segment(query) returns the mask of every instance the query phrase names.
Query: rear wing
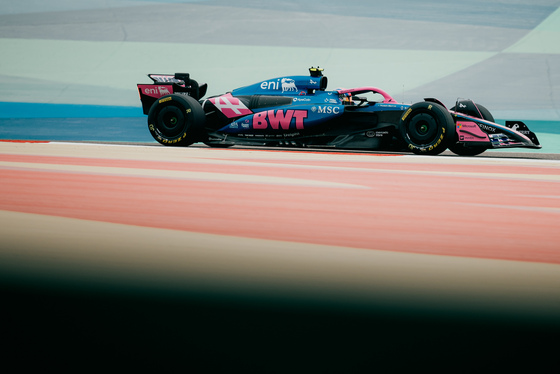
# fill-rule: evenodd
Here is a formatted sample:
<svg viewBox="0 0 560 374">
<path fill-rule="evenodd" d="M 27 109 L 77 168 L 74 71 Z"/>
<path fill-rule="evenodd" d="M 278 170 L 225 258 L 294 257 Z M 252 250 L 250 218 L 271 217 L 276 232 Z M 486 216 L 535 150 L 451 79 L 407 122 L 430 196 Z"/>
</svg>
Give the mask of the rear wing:
<svg viewBox="0 0 560 374">
<path fill-rule="evenodd" d="M 137 84 L 137 85 L 144 114 L 148 114 L 149 110 L 155 101 L 161 97 L 167 95 L 177 93 L 185 94 L 198 100 L 206 94 L 207 90 L 207 83 L 200 84 L 196 81 L 190 78 L 189 73 L 176 73 L 172 75 L 166 74 L 147 74 L 154 83 L 148 84 Z"/>
</svg>

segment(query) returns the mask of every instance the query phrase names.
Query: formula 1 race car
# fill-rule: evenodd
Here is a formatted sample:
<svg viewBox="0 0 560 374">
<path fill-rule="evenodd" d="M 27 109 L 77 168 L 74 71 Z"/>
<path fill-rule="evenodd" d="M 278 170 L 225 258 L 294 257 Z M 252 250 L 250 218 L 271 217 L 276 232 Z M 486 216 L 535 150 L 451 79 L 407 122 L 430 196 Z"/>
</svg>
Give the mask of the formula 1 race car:
<svg viewBox="0 0 560 374">
<path fill-rule="evenodd" d="M 459 155 L 477 155 L 488 149 L 520 147 L 541 148 L 537 137 L 521 121 L 506 121 L 505 126 L 496 123 L 490 112 L 485 107 L 470 100 L 458 99 L 454 107 L 448 110 L 438 99 L 428 98 L 412 105 L 399 103 L 383 90 L 373 87 L 327 90 L 327 77 L 323 76 L 322 69 L 311 67 L 309 76 L 287 76 L 267 80 L 233 90 L 224 94 L 203 99 L 208 84 L 199 84 L 186 73 L 170 75 L 149 74 L 153 84 L 137 84 L 144 112 L 148 117 L 148 128 L 155 140 L 164 145 L 175 146 L 187 146 L 199 141 L 211 147 L 227 147 L 235 145 L 255 146 L 309 147 L 393 151 L 410 151 L 416 154 L 436 155 L 448 149 Z"/>
</svg>

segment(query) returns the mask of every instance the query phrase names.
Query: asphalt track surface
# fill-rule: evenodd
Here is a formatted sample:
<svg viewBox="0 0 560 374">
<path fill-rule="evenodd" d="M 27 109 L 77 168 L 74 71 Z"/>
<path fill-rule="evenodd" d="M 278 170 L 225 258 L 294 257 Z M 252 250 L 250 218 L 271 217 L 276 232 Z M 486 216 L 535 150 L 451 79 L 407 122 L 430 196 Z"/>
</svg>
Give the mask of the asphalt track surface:
<svg viewBox="0 0 560 374">
<path fill-rule="evenodd" d="M 75 339 L 83 349 L 64 343 L 59 346 L 84 361 L 102 344 L 106 360 L 118 353 L 150 347 L 147 365 L 168 357 L 167 365 L 177 364 L 177 350 L 187 349 L 197 356 L 192 365 L 204 362 L 207 369 L 220 371 L 230 367 L 285 373 L 297 361 L 298 371 L 364 369 L 374 357 L 379 367 L 407 369 L 420 363 L 437 365 L 455 361 L 467 350 L 481 362 L 499 363 L 488 351 L 501 354 L 522 349 L 526 356 L 513 362 L 533 365 L 534 351 L 544 355 L 538 365 L 544 369 L 552 364 L 548 342 L 560 329 L 560 195 L 560 160 L 511 157 L 425 157 L 399 154 L 253 149 L 172 148 L 159 146 L 0 141 L 0 207 L 2 247 L 0 262 L 3 284 L 14 311 L 26 316 L 24 334 L 13 341 L 16 347 L 32 349 L 48 343 L 50 336 L 58 334 L 57 342 Z M 437 359 L 420 344 L 435 348 L 447 357 Z M 394 356 L 404 352 L 414 361 L 394 363 Z M 106 333 L 121 340 L 127 347 L 107 341 Z M 269 350 L 257 342 L 266 340 Z"/>
</svg>

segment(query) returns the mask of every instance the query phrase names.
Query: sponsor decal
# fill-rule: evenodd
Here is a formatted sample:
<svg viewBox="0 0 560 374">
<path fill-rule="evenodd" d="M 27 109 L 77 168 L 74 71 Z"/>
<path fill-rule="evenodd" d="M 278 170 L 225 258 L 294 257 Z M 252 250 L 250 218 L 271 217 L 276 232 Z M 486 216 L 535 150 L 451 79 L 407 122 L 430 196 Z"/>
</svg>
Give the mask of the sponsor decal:
<svg viewBox="0 0 560 374">
<path fill-rule="evenodd" d="M 314 106 L 310 109 L 313 113 L 324 114 L 340 114 L 341 108 L 337 106 Z"/>
<path fill-rule="evenodd" d="M 304 98 L 294 97 L 293 100 L 293 102 L 309 102 L 312 100 L 309 98 Z"/>
<path fill-rule="evenodd" d="M 487 134 L 483 132 L 475 122 L 457 122 L 457 132 L 459 136 L 459 141 L 483 141 L 488 140 Z"/>
<path fill-rule="evenodd" d="M 285 78 L 283 78 L 281 82 L 282 84 L 282 92 L 287 92 L 296 91 L 298 90 L 293 79 Z"/>
<path fill-rule="evenodd" d="M 152 97 L 157 98 L 161 97 L 165 95 L 173 94 L 173 91 L 172 86 L 160 85 L 155 85 L 149 84 L 151 85 L 137 85 L 140 89 L 142 94 Z"/>
<path fill-rule="evenodd" d="M 264 90 L 278 90 L 279 88 L 279 80 L 275 81 L 261 82 L 260 88 Z"/>
<path fill-rule="evenodd" d="M 296 133 L 292 133 L 284 134 L 283 137 L 286 138 L 295 137 L 300 136 L 300 133 L 298 132 L 294 132 Z"/>
<path fill-rule="evenodd" d="M 292 120 L 294 120 L 296 129 L 304 129 L 304 120 L 308 114 L 306 110 L 271 110 L 257 113 L 253 117 L 253 121 L 252 125 L 253 129 L 264 129 L 271 128 L 275 130 L 281 129 L 282 130 L 289 130 Z"/>
<path fill-rule="evenodd" d="M 436 143 L 427 148 L 430 151 L 438 147 L 442 141 L 444 136 L 443 134 L 442 134 Z M 445 129 L 443 128 L 442 127 L 443 133 L 445 133 Z"/>
<path fill-rule="evenodd" d="M 167 98 L 160 99 L 159 102 L 160 104 L 166 102 L 167 102 L 172 100 L 172 97 L 165 97 Z"/>
<path fill-rule="evenodd" d="M 365 133 L 365 136 L 371 138 L 375 138 L 384 137 L 390 134 L 388 130 L 378 131 L 376 131 L 370 130 Z"/>
<path fill-rule="evenodd" d="M 284 78 L 274 81 L 266 81 L 261 83 L 260 88 L 264 90 L 282 90 L 282 93 L 287 92 L 297 92 L 298 90 L 294 80 L 289 78 Z"/>
<path fill-rule="evenodd" d="M 497 130 L 493 127 L 480 123 L 477 125 L 483 130 L 488 133 L 488 132 L 495 133 L 496 131 Z"/>
<path fill-rule="evenodd" d="M 175 79 L 173 75 L 158 75 L 150 74 L 149 76 L 157 82 L 164 83 L 183 83 L 183 81 L 181 80 Z"/>
<path fill-rule="evenodd" d="M 171 94 L 173 92 L 170 92 L 168 87 L 164 86 L 155 86 L 153 87 L 148 87 L 144 89 L 144 94 L 151 96 L 162 96 Z"/>
<path fill-rule="evenodd" d="M 164 95 L 168 95 L 172 93 L 168 90 L 168 88 L 164 86 L 163 86 L 158 86 L 158 88 L 159 94 L 163 96 Z"/>
<path fill-rule="evenodd" d="M 412 110 L 410 107 L 405 113 L 401 119 L 403 122 L 411 112 Z"/>
<path fill-rule="evenodd" d="M 156 130 L 156 128 L 154 124 L 149 124 L 149 130 L 155 134 L 153 135 L 156 135 L 158 141 L 165 144 L 174 144 L 179 142 L 185 138 L 186 138 L 187 134 L 187 132 L 185 132 L 177 138 L 175 139 L 169 139 L 162 137 L 160 133 Z"/>
<path fill-rule="evenodd" d="M 240 100 L 230 95 L 225 95 L 215 98 L 208 99 L 211 103 L 227 117 L 230 118 L 242 116 L 247 115 L 253 112 L 245 106 Z"/>
<path fill-rule="evenodd" d="M 340 109 L 342 108 L 335 106 L 318 106 L 318 113 L 321 114 L 340 114 Z"/>
<path fill-rule="evenodd" d="M 510 127 L 511 130 L 518 132 L 524 135 L 528 136 L 530 135 L 530 131 L 525 127 L 523 127 L 519 124 L 518 123 L 514 123 L 513 126 Z"/>
<path fill-rule="evenodd" d="M 446 132 L 444 127 L 441 128 L 442 132 L 442 133 L 436 142 L 428 147 L 418 147 L 412 144 L 408 144 L 408 148 L 412 150 L 416 149 L 417 150 L 421 152 L 425 152 L 430 151 L 436 148 L 440 145 L 443 140 L 445 132 Z"/>
</svg>

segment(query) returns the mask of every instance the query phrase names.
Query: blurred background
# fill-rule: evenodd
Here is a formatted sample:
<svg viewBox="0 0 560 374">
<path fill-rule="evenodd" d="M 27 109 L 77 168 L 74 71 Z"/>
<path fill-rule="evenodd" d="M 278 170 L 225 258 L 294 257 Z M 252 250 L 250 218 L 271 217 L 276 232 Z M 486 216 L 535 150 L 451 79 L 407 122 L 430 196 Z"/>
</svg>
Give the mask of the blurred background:
<svg viewBox="0 0 560 374">
<path fill-rule="evenodd" d="M 154 142 L 148 131 L 135 84 L 151 82 L 145 74 L 188 72 L 192 78 L 209 84 L 208 95 L 219 94 L 252 83 L 284 75 L 307 75 L 309 66 L 323 67 L 331 89 L 370 86 L 382 88 L 400 102 L 413 103 L 434 96 L 450 108 L 458 97 L 470 98 L 488 108 L 499 123 L 509 119 L 524 120 L 540 139 L 544 152 L 560 152 L 560 0 L 408 0 L 374 1 L 296 0 L 168 0 L 0 0 L 0 139 L 143 142 Z M 115 368 L 110 362 L 118 360 L 120 368 L 182 369 L 193 372 L 369 372 L 378 369 L 393 371 L 435 367 L 451 371 L 494 370 L 526 364 L 529 370 L 556 361 L 558 326 L 532 321 L 484 319 L 407 309 L 407 305 L 394 309 L 349 309 L 335 305 L 309 305 L 306 300 L 256 299 L 242 295 L 180 295 L 143 289 L 94 288 L 65 284 L 59 289 L 28 278 L 31 285 L 0 283 L 3 299 L 19 313 L 6 318 L 2 333 L 15 321 L 28 327 L 9 334 L 20 368 L 33 362 L 60 365 L 60 357 L 82 361 L 71 369 L 95 366 L 100 369 Z M 54 344 L 62 336 L 64 344 Z M 469 355 L 476 348 L 476 359 Z"/>
</svg>

